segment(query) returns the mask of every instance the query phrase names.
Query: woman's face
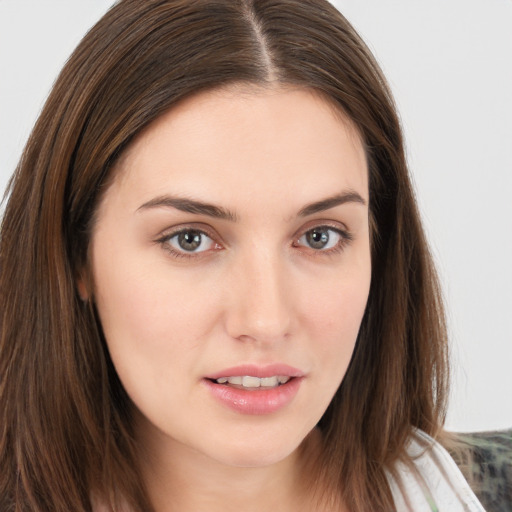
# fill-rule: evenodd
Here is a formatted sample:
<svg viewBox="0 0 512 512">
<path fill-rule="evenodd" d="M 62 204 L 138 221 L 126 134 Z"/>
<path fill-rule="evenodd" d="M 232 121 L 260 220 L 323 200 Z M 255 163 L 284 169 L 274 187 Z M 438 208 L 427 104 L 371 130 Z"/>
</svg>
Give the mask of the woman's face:
<svg viewBox="0 0 512 512">
<path fill-rule="evenodd" d="M 131 146 L 116 166 L 116 176 L 101 201 L 91 241 L 93 295 L 113 363 L 124 387 L 139 413 L 138 424 L 162 452 L 197 453 L 228 465 L 261 466 L 283 460 L 295 450 L 320 419 L 346 373 L 368 297 L 371 270 L 368 219 L 368 181 L 364 151 L 356 130 L 317 95 L 300 89 L 232 88 L 200 94 L 183 102 L 151 125 Z"/>
</svg>

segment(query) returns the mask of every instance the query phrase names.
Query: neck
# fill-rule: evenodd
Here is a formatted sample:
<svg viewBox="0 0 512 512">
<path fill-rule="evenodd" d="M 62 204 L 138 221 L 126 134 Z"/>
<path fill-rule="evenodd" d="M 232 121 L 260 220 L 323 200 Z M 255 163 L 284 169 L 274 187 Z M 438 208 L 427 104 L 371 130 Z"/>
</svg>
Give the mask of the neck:
<svg viewBox="0 0 512 512">
<path fill-rule="evenodd" d="M 258 512 L 262 510 L 299 511 L 321 510 L 315 500 L 314 484 L 311 479 L 318 473 L 318 461 L 320 454 L 320 435 L 315 429 L 304 441 L 300 447 L 283 460 L 270 465 L 257 467 L 238 467 L 224 464 L 177 442 L 167 440 L 164 446 L 160 436 L 153 431 L 146 435 L 142 432 L 141 439 L 144 450 L 142 470 L 149 494 L 156 512 L 164 512 L 208 510 L 210 512 L 231 511 Z"/>
</svg>

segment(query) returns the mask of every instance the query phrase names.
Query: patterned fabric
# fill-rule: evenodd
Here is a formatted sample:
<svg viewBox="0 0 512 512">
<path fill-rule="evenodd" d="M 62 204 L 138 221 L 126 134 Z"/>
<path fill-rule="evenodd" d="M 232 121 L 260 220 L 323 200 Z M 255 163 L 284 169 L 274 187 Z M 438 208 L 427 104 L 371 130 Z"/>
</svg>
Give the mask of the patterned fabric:
<svg viewBox="0 0 512 512">
<path fill-rule="evenodd" d="M 469 456 L 460 466 L 476 494 L 488 512 L 512 512 L 512 429 L 504 431 L 496 432 L 486 432 L 466 434 L 458 434 L 457 438 L 469 448 Z"/>
</svg>

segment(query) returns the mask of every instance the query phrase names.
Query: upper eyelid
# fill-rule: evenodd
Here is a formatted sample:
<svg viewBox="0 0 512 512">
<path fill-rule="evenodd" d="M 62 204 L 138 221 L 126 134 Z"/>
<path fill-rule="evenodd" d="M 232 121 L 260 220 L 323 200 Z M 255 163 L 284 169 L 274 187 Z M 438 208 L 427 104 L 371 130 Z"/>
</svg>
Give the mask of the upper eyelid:
<svg viewBox="0 0 512 512">
<path fill-rule="evenodd" d="M 182 233 L 189 231 L 195 231 L 209 238 L 214 245 L 216 249 L 224 248 L 226 244 L 218 241 L 220 237 L 213 235 L 209 233 L 210 229 L 204 229 L 204 227 L 198 227 L 192 224 L 176 226 L 175 227 L 164 230 L 161 233 L 153 242 L 162 247 L 176 259 L 181 258 L 189 259 L 196 258 L 201 258 L 206 256 L 211 252 L 210 250 L 198 251 L 188 251 L 174 247 L 172 245 L 170 241 Z"/>
<path fill-rule="evenodd" d="M 156 240 L 159 241 L 171 238 L 183 232 L 190 231 L 197 231 L 207 236 L 224 246 L 229 246 L 217 230 L 208 225 L 201 223 L 192 222 L 182 224 L 164 229 L 157 235 Z M 292 240 L 295 241 L 309 231 L 320 228 L 325 228 L 332 229 L 342 234 L 351 236 L 351 232 L 345 223 L 338 221 L 323 219 L 317 219 L 308 222 L 295 231 Z"/>
<path fill-rule="evenodd" d="M 341 229 L 341 228 L 323 224 L 321 224 L 314 227 L 305 230 L 296 235 L 293 240 L 293 244 L 294 244 L 309 232 L 314 230 L 323 228 L 334 231 L 340 236 L 342 241 L 348 242 L 352 241 L 353 237 L 352 233 L 345 229 Z"/>
<path fill-rule="evenodd" d="M 206 227 L 202 224 L 191 223 L 172 227 L 161 231 L 159 235 L 157 235 L 157 240 L 163 240 L 171 238 L 178 235 L 183 232 L 192 231 L 196 231 L 207 236 L 212 239 L 224 243 L 221 236 L 219 235 L 217 231 L 210 227 Z"/>
<path fill-rule="evenodd" d="M 295 232 L 294 238 L 296 238 L 303 235 L 309 231 L 320 228 L 325 228 L 332 229 L 340 233 L 345 234 L 350 234 L 350 231 L 346 224 L 338 221 L 320 219 L 320 220 L 311 221 L 304 225 Z"/>
</svg>

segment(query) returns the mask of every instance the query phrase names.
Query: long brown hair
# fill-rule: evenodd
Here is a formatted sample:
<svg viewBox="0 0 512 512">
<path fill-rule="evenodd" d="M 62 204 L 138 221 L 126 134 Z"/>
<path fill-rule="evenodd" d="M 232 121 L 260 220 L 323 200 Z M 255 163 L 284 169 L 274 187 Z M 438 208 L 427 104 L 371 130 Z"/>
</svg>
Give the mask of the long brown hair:
<svg viewBox="0 0 512 512">
<path fill-rule="evenodd" d="M 116 159 L 141 130 L 182 99 L 196 92 L 238 82 L 261 84 L 282 83 L 314 89 L 339 108 L 357 127 L 367 150 L 372 230 L 372 285 L 353 359 L 339 390 L 319 424 L 325 444 L 323 479 L 340 491 L 352 512 L 390 510 L 393 506 L 385 471 L 405 455 L 406 440 L 415 426 L 435 436 L 443 424 L 447 382 L 446 334 L 438 284 L 421 225 L 407 169 L 400 127 L 391 95 L 375 59 L 348 22 L 325 0 L 121 0 L 86 35 L 61 72 L 32 133 L 12 181 L 1 230 L 0 261 L 1 338 L 0 343 L 0 505 L 1 511 L 91 511 L 91 496 L 97 495 L 113 507 L 123 498 L 136 510 L 152 511 L 139 474 L 128 399 L 113 369 L 93 306 L 80 300 L 75 285 L 77 270 L 87 264 L 88 245 L 95 210 Z"/>
</svg>

